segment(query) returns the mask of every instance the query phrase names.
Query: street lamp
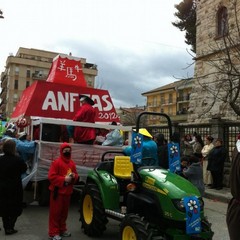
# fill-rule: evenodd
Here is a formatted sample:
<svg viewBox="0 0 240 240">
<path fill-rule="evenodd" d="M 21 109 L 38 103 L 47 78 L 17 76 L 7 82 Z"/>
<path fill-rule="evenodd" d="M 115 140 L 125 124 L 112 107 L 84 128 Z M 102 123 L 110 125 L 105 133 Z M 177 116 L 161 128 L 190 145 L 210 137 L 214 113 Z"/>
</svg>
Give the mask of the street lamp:
<svg viewBox="0 0 240 240">
<path fill-rule="evenodd" d="M 0 18 L 4 18 L 2 10 L 0 8 Z"/>
</svg>

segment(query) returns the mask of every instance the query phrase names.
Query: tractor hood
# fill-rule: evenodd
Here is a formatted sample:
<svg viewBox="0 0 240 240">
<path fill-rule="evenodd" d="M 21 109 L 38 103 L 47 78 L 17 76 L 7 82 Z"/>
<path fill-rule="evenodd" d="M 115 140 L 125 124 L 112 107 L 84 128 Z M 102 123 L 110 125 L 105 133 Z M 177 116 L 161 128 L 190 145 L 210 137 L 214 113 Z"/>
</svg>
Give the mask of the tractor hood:
<svg viewBox="0 0 240 240">
<path fill-rule="evenodd" d="M 144 167 L 140 169 L 139 168 L 139 173 L 143 181 L 142 185 L 143 187 L 155 192 L 165 195 L 172 199 L 182 199 L 183 197 L 190 196 L 195 196 L 200 197 L 200 194 L 198 190 L 194 185 L 184 178 L 167 170 L 159 168 L 154 168 Z"/>
</svg>

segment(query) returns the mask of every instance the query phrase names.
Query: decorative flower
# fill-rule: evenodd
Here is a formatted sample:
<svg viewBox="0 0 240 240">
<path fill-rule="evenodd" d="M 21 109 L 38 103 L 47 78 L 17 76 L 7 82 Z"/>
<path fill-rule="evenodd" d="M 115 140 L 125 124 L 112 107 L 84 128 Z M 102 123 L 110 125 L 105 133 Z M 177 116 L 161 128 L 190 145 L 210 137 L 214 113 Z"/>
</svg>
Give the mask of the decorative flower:
<svg viewBox="0 0 240 240">
<path fill-rule="evenodd" d="M 199 212 L 198 211 L 198 206 L 196 202 L 196 200 L 193 200 L 191 198 L 187 204 L 189 208 L 189 210 L 194 212 L 195 213 Z"/>
<path fill-rule="evenodd" d="M 139 147 L 141 144 L 141 137 L 137 135 L 134 139 L 135 146 L 136 145 Z"/>
<path fill-rule="evenodd" d="M 178 153 L 178 147 L 176 145 L 172 145 L 172 147 L 170 147 L 170 152 L 171 150 L 172 155 L 177 155 Z"/>
</svg>

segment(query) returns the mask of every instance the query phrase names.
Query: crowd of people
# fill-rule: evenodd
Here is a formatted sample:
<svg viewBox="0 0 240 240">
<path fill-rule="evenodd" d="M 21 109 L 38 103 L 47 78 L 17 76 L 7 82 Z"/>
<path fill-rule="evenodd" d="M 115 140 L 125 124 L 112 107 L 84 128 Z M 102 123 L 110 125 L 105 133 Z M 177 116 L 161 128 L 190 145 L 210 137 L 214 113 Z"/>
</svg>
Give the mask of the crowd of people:
<svg viewBox="0 0 240 240">
<path fill-rule="evenodd" d="M 212 189 L 221 190 L 223 187 L 223 183 L 224 163 L 228 156 L 227 151 L 224 146 L 222 139 L 215 139 L 211 136 L 206 136 L 204 140 L 202 139 L 201 135 L 195 132 L 192 134 L 186 134 L 181 140 L 179 135 L 176 142 L 178 142 L 180 147 L 181 165 L 181 171 L 178 173 L 182 176 L 186 178 L 196 186 L 199 190 L 202 196 L 204 196 L 205 186 Z M 157 144 L 159 166 L 160 166 L 168 170 L 169 166 L 168 153 L 167 141 L 162 133 L 158 133 L 154 138 Z"/>
<path fill-rule="evenodd" d="M 202 173 L 202 180 L 204 185 L 212 189 L 221 190 L 223 187 L 223 179 L 224 163 L 228 156 L 227 151 L 223 144 L 223 140 L 219 138 L 215 139 L 211 136 L 206 136 L 203 142 L 201 135 L 195 133 L 191 136 L 189 133 L 182 141 L 182 156 L 190 158 L 194 156 L 195 160 L 201 163 Z"/>
</svg>

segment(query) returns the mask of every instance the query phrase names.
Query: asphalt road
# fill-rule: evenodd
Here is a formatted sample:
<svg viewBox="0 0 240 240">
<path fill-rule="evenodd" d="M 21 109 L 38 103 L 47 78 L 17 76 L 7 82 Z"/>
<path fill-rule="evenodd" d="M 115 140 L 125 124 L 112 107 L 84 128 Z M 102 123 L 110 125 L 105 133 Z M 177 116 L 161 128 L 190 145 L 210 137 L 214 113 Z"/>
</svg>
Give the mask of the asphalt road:
<svg viewBox="0 0 240 240">
<path fill-rule="evenodd" d="M 0 233 L 0 240 L 48 240 L 48 207 L 41 207 L 36 204 L 36 202 L 33 202 L 25 208 L 23 214 L 19 218 L 16 224 L 17 234 L 6 236 L 3 230 Z M 229 240 L 226 224 L 225 224 L 227 204 L 225 203 L 205 199 L 205 212 L 209 219 L 212 224 L 212 228 L 215 233 L 213 240 Z M 86 240 L 97 239 L 95 238 L 90 238 L 84 234 L 81 230 L 81 225 L 79 221 L 79 215 L 78 211 L 79 207 L 77 201 L 73 201 L 70 208 L 69 215 L 67 223 L 68 225 L 68 230 L 72 232 L 72 237 L 65 239 L 74 240 Z M 107 226 L 107 230 L 103 233 L 105 234 L 99 239 L 104 240 L 114 240 L 118 239 L 119 226 L 119 222 L 112 220 L 110 220 Z"/>
</svg>

